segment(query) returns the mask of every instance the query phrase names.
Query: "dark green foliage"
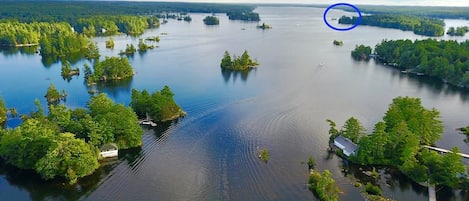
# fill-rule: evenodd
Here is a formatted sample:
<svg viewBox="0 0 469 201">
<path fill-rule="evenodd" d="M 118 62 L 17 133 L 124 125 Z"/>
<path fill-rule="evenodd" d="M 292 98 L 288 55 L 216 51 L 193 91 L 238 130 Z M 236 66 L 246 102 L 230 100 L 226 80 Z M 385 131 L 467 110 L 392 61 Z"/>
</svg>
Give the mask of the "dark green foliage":
<svg viewBox="0 0 469 201">
<path fill-rule="evenodd" d="M 360 25 L 366 25 L 375 26 L 387 28 L 393 28 L 402 30 L 407 31 L 413 31 L 415 34 L 429 36 L 444 36 L 444 24 L 443 20 L 431 18 L 427 18 L 408 15 L 377 14 L 369 16 L 363 16 Z M 338 20 L 339 24 L 355 24 L 359 17 L 351 17 L 343 16 Z"/>
<path fill-rule="evenodd" d="M 258 25 L 256 26 L 257 28 L 265 30 L 266 29 L 271 29 L 272 27 L 264 22 L 264 23 L 261 24 L 263 25 Z"/>
<path fill-rule="evenodd" d="M 0 10 L 0 19 L 16 19 L 22 22 L 43 21 L 49 22 L 56 21 L 66 21 L 72 24 L 81 18 L 88 18 L 96 16 L 136 15 L 141 15 L 156 14 L 165 12 L 174 13 L 184 12 L 189 13 L 227 13 L 232 19 L 247 20 L 253 20 L 258 21 L 259 18 L 257 13 L 253 13 L 255 6 L 251 5 L 210 3 L 196 3 L 174 2 L 121 2 L 117 3 L 108 1 L 35 1 L 34 4 L 29 3 L 25 3 L 21 1 L 7 1 L 2 3 Z M 153 16 L 147 17 L 147 23 L 151 26 L 157 24 Z"/>
<path fill-rule="evenodd" d="M 114 41 L 112 37 L 110 37 L 108 41 L 107 39 L 105 42 L 106 49 L 107 48 L 113 49 L 115 44 L 114 45 Z"/>
<path fill-rule="evenodd" d="M 88 105 L 93 120 L 101 124 L 108 124 L 111 132 L 109 132 L 114 134 L 115 143 L 121 148 L 126 149 L 128 148 L 140 146 L 142 142 L 141 137 L 143 131 L 138 124 L 138 119 L 136 115 L 131 108 L 122 106 L 121 104 L 116 104 L 104 94 L 99 94 L 98 96 L 94 96 L 89 100 Z M 109 138 L 111 137 L 105 136 L 104 137 L 103 143 L 107 143 Z"/>
<path fill-rule="evenodd" d="M 371 47 L 362 45 L 358 46 L 358 44 L 353 51 L 352 50 L 351 55 L 354 59 L 359 60 L 369 60 L 370 56 L 370 55 L 372 51 Z"/>
<path fill-rule="evenodd" d="M 4 103 L 3 98 L 0 97 L 0 130 L 4 128 L 6 124 L 7 118 L 7 112 L 8 112 L 6 107 L 5 105 L 5 101 Z M 1 134 L 0 136 L 1 138 Z"/>
<path fill-rule="evenodd" d="M 183 18 L 183 20 L 188 22 L 192 21 L 192 20 L 191 16 L 187 15 L 186 14 Z"/>
<path fill-rule="evenodd" d="M 38 111 L 25 118 L 24 122 L 18 128 L 6 130 L 0 130 L 0 155 L 7 163 L 22 169 L 33 169 L 45 179 L 62 178 L 71 184 L 75 183 L 77 179 L 93 173 L 98 167 L 98 147 L 107 143 L 116 143 L 122 149 L 140 146 L 142 142 L 141 138 L 143 131 L 138 124 L 136 115 L 131 108 L 115 103 L 103 94 L 91 98 L 88 105 L 89 110 L 79 108 L 71 110 L 62 105 L 49 105 L 49 115 L 44 116 L 40 102 L 36 101 Z"/>
<path fill-rule="evenodd" d="M 343 45 L 343 41 L 334 40 L 333 43 L 334 45 L 341 46 Z"/>
<path fill-rule="evenodd" d="M 153 49 L 155 47 L 152 45 L 148 45 L 144 43 L 143 39 L 139 39 L 138 50 L 140 52 L 145 52 L 149 49 Z"/>
<path fill-rule="evenodd" d="M 148 114 L 153 120 L 158 121 L 166 121 L 174 119 L 184 115 L 184 113 L 181 109 L 175 102 L 173 98 L 174 95 L 168 86 L 165 86 L 162 90 L 155 92 L 150 95 L 146 90 L 140 92 L 134 88 L 132 91 L 132 100 L 130 104 L 133 109 L 137 114 L 141 118 L 146 118 Z"/>
<path fill-rule="evenodd" d="M 377 14 L 408 15 L 422 17 L 438 18 L 443 19 L 450 18 L 457 19 L 462 18 L 469 19 L 469 9 L 466 7 L 460 7 L 438 6 L 395 6 L 373 5 L 360 5 L 360 10 L 362 13 Z M 342 8 L 338 8 L 344 10 L 351 12 L 356 12 L 353 8 L 346 7 Z"/>
<path fill-rule="evenodd" d="M 213 16 L 206 16 L 203 20 L 204 24 L 207 25 L 219 25 L 219 19 L 217 17 Z"/>
<path fill-rule="evenodd" d="M 240 71 L 247 70 L 254 67 L 258 65 L 257 61 L 253 61 L 250 57 L 247 51 L 245 50 L 242 55 L 241 57 L 236 57 L 234 54 L 232 59 L 228 51 L 225 51 L 224 56 L 222 59 L 221 64 L 220 63 L 221 68 L 232 70 L 238 70 Z"/>
<path fill-rule="evenodd" d="M 450 27 L 447 32 L 448 35 L 453 36 L 463 36 L 469 31 L 469 27 L 465 26 L 461 27 L 459 27 L 453 28 L 455 27 Z"/>
<path fill-rule="evenodd" d="M 85 143 L 85 141 L 81 139 L 76 139 L 72 133 L 64 133 L 63 134 L 59 134 L 50 146 L 47 152 L 35 165 L 35 170 L 45 179 L 51 179 L 57 176 L 65 178 L 70 184 L 76 183 L 77 179 L 88 175 L 94 172 L 99 166 L 95 153 L 92 147 Z"/>
<path fill-rule="evenodd" d="M 310 174 L 309 180 L 308 185 L 309 183 L 309 189 L 313 191 L 319 200 L 324 201 L 337 201 L 338 199 L 338 195 L 339 191 L 338 187 L 335 186 L 335 182 L 330 171 L 328 170 L 324 170 L 323 174 L 316 171 L 315 171 Z"/>
<path fill-rule="evenodd" d="M 376 124 L 372 133 L 359 139 L 357 155 L 351 158 L 354 161 L 366 165 L 390 165 L 396 167 L 413 180 L 417 182 L 424 182 L 429 179 L 434 184 L 456 187 L 459 185 L 457 175 L 464 172 L 464 166 L 461 160 L 461 156 L 454 153 L 442 155 L 435 152 L 424 149 L 421 145 L 432 145 L 439 139 L 443 130 L 443 126 L 438 111 L 434 109 L 429 110 L 422 106 L 420 99 L 407 97 L 396 97 L 393 101 L 383 118 L 383 121 Z M 460 151 L 456 149 L 452 151 L 457 153 Z"/>
<path fill-rule="evenodd" d="M 235 20 L 252 21 L 260 21 L 260 18 L 258 13 L 252 12 L 252 10 L 234 11 L 235 10 L 227 12 L 227 16 L 228 16 L 230 20 Z"/>
<path fill-rule="evenodd" d="M 375 195 L 381 195 L 382 193 L 380 187 L 376 185 L 374 185 L 371 183 L 367 183 L 365 187 L 365 191 L 370 194 Z"/>
<path fill-rule="evenodd" d="M 263 161 L 267 163 L 269 159 L 269 153 L 268 149 L 265 148 L 265 149 L 260 150 L 259 153 L 259 158 Z"/>
<path fill-rule="evenodd" d="M 352 142 L 357 143 L 362 136 L 365 135 L 365 130 L 359 121 L 359 120 L 353 117 L 350 117 L 345 123 L 342 129 L 341 128 L 340 134 L 344 137 L 350 139 Z"/>
<path fill-rule="evenodd" d="M 144 40 L 159 42 L 160 41 L 160 37 L 158 36 L 154 36 L 156 37 L 149 37 Z"/>
<path fill-rule="evenodd" d="M 62 97 L 58 90 L 57 90 L 53 84 L 50 84 L 50 85 L 47 90 L 45 97 L 48 103 L 51 104 L 60 102 L 60 101 Z"/>
<path fill-rule="evenodd" d="M 469 57 L 469 41 L 459 43 L 455 41 L 439 41 L 431 39 L 427 39 L 425 40 L 417 40 L 413 42 L 409 40 L 384 41 L 377 45 L 376 46 L 375 51 L 379 56 L 380 61 L 386 63 L 396 63 L 397 67 L 401 68 L 413 73 L 423 73 L 427 75 L 436 77 L 456 86 L 467 87 L 469 86 Z"/>
<path fill-rule="evenodd" d="M 81 74 L 79 68 L 72 69 L 71 65 L 68 61 L 64 61 L 62 64 L 61 74 L 63 78 L 69 81 L 72 79 L 72 76 Z"/>
<path fill-rule="evenodd" d="M 309 168 L 310 169 L 314 169 L 315 163 L 315 162 L 312 156 L 310 156 L 307 163 Z"/>
<path fill-rule="evenodd" d="M 133 76 L 133 70 L 127 58 L 125 57 L 105 57 L 104 61 L 96 61 L 93 66 L 93 71 L 92 75 L 87 75 L 88 71 L 85 66 L 85 76 L 88 82 L 94 82 L 110 80 L 117 80 L 129 78 Z"/>
<path fill-rule="evenodd" d="M 330 136 L 329 138 L 329 142 L 330 144 L 334 143 L 334 139 L 338 137 L 340 134 L 338 130 L 336 128 L 336 123 L 333 121 L 329 119 L 325 120 L 328 122 L 330 127 L 329 132 L 328 132 Z"/>
</svg>

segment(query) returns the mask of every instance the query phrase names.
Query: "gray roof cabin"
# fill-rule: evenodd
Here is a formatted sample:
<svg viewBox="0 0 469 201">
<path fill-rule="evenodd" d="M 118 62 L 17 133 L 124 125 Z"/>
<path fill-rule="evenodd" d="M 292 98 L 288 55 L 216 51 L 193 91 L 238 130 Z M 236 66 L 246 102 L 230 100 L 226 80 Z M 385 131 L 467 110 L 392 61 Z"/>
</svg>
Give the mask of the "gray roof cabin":
<svg viewBox="0 0 469 201">
<path fill-rule="evenodd" d="M 347 157 L 353 154 L 355 154 L 356 150 L 358 149 L 357 145 L 347 138 L 343 137 L 341 135 L 334 139 L 334 145 L 342 150 L 343 152 Z"/>
</svg>

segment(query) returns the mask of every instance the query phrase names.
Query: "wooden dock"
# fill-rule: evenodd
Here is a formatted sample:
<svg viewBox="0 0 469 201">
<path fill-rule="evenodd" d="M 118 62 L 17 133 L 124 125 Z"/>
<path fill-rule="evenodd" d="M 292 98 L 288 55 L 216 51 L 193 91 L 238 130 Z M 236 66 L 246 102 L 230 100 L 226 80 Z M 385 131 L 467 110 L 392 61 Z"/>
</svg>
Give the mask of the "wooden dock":
<svg viewBox="0 0 469 201">
<path fill-rule="evenodd" d="M 436 201 L 436 195 L 435 186 L 429 184 L 428 189 L 429 201 Z"/>
<path fill-rule="evenodd" d="M 429 146 L 427 145 L 423 145 L 422 147 L 430 149 L 436 151 L 443 153 L 453 153 L 452 151 L 441 148 Z M 460 153 L 456 153 L 459 155 L 463 157 L 464 158 L 465 158 L 469 159 L 469 154 Z"/>
</svg>

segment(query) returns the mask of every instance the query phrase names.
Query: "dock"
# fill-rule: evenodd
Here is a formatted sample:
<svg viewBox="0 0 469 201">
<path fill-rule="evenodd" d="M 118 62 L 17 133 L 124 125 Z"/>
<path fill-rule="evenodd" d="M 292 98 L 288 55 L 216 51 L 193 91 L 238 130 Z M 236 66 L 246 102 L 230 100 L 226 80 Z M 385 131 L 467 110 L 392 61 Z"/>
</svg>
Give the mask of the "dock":
<svg viewBox="0 0 469 201">
<path fill-rule="evenodd" d="M 428 188 L 429 201 L 436 201 L 436 195 L 435 186 L 431 185 L 429 185 Z"/>
<path fill-rule="evenodd" d="M 428 146 L 429 145 L 424 145 L 421 147 L 427 148 L 431 150 L 437 151 L 443 153 L 454 153 L 450 150 L 444 149 L 443 148 Z M 455 153 L 463 157 L 464 158 L 469 159 L 469 154 L 459 153 Z"/>
<path fill-rule="evenodd" d="M 156 127 L 157 125 L 156 123 L 151 120 L 139 120 L 139 124 L 142 125 L 148 125 L 152 127 Z"/>
</svg>

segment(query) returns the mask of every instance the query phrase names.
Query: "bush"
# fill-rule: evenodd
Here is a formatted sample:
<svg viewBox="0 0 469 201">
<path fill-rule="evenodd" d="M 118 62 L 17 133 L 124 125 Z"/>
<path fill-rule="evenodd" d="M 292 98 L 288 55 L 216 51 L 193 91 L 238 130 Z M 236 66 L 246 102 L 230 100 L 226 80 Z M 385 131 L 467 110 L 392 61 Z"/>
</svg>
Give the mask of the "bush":
<svg viewBox="0 0 469 201">
<path fill-rule="evenodd" d="M 382 192 L 379 186 L 374 185 L 370 183 L 367 183 L 365 189 L 366 192 L 373 195 L 381 195 L 382 193 Z"/>
</svg>

